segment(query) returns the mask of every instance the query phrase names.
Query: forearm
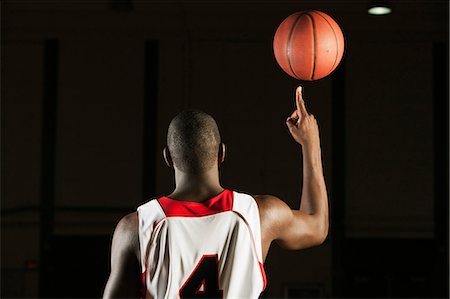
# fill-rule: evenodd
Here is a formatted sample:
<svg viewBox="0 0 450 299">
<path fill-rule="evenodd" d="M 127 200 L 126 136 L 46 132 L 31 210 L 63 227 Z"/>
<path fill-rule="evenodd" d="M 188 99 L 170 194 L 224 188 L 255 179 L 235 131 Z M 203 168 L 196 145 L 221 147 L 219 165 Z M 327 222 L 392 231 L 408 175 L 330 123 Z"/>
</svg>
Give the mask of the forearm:
<svg viewBox="0 0 450 299">
<path fill-rule="evenodd" d="M 307 111 L 305 105 L 302 95 L 302 90 L 300 86 L 296 89 L 296 110 L 287 118 L 286 123 L 289 130 L 295 141 L 302 146 L 303 160 L 303 184 L 300 207 L 300 210 L 291 210 L 292 222 L 291 229 L 287 228 L 286 236 L 280 238 L 288 248 L 297 249 L 305 248 L 317 245 L 324 241 L 328 233 L 328 199 L 323 172 L 320 144 L 320 137 L 318 123 L 314 116 Z"/>
<path fill-rule="evenodd" d="M 326 187 L 324 179 L 320 145 L 320 141 L 309 145 L 302 146 L 303 160 L 303 186 L 302 190 L 300 210 L 316 217 L 320 220 L 325 221 L 328 226 L 328 199 Z"/>
</svg>

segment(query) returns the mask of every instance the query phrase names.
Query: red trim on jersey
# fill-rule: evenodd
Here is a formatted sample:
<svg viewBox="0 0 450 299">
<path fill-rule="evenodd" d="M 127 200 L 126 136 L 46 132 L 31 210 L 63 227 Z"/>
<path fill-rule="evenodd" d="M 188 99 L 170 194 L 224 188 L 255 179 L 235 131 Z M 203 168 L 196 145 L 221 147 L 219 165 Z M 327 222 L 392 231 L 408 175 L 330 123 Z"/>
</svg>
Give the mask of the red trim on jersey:
<svg viewBox="0 0 450 299">
<path fill-rule="evenodd" d="M 151 240 L 154 230 L 159 224 L 161 222 L 167 218 L 165 217 L 160 219 L 157 221 L 155 223 L 154 221 L 152 234 L 150 239 Z"/>
<path fill-rule="evenodd" d="M 174 217 L 178 216 L 187 217 L 199 217 L 211 215 L 218 213 L 232 210 L 233 202 L 233 191 L 231 191 L 226 189 L 216 196 L 208 200 L 201 202 L 197 202 L 181 201 L 169 198 L 170 197 L 162 197 L 157 200 L 166 215 L 166 217 Z"/>
<path fill-rule="evenodd" d="M 262 262 L 260 260 L 259 262 L 256 246 L 256 244 L 252 229 L 247 220 L 242 214 L 237 211 L 232 210 L 234 211 L 233 212 L 239 216 L 245 223 L 247 226 L 249 230 L 253 245 L 253 250 L 257 260 L 259 264 L 263 282 L 263 288 L 261 292 L 262 292 L 265 290 L 267 283 L 267 279 L 264 267 Z"/>
<path fill-rule="evenodd" d="M 266 288 L 267 284 L 267 279 L 263 263 L 259 262 L 260 269 L 262 274 L 263 280 L 263 292 Z"/>
</svg>

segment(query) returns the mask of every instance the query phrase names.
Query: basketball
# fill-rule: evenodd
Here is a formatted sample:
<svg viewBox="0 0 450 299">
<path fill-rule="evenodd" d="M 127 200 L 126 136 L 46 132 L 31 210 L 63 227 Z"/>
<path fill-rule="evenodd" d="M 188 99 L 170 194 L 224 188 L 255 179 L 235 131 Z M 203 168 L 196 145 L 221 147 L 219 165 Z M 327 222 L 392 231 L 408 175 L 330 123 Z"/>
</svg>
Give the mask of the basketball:
<svg viewBox="0 0 450 299">
<path fill-rule="evenodd" d="M 273 42 L 273 47 L 275 58 L 282 69 L 291 76 L 297 79 L 309 81 L 317 80 L 325 77 L 331 73 L 339 64 L 342 58 L 344 50 L 344 39 L 342 31 L 337 23 L 328 15 L 322 12 L 315 10 L 309 10 L 295 13 L 287 17 L 279 26 L 276 31 Z"/>
</svg>

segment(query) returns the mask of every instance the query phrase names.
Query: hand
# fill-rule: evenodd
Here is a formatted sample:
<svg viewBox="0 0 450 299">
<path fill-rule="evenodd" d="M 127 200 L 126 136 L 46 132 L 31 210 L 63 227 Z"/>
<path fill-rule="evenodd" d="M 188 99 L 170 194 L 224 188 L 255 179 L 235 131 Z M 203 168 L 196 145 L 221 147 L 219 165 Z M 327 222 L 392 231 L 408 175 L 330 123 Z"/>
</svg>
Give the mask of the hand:
<svg viewBox="0 0 450 299">
<path fill-rule="evenodd" d="M 299 86 L 296 91 L 296 109 L 286 121 L 288 127 L 291 134 L 295 141 L 303 146 L 320 145 L 319 131 L 317 122 L 314 116 L 308 113 L 305 106 L 305 103 L 302 96 L 302 88 L 303 87 Z"/>
</svg>

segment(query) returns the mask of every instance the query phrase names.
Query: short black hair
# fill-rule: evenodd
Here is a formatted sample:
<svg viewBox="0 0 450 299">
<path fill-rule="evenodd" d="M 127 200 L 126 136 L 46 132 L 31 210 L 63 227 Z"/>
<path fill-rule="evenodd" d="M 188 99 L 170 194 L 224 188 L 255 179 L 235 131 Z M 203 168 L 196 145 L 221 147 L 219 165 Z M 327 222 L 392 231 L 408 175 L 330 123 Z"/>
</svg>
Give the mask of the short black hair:
<svg viewBox="0 0 450 299">
<path fill-rule="evenodd" d="M 217 165 L 219 148 L 221 141 L 219 130 L 216 122 L 212 116 L 200 110 L 189 109 L 181 112 L 173 118 L 169 126 L 167 136 L 167 143 L 172 160 L 174 164 L 180 171 L 190 173 L 200 173 L 209 170 L 215 165 Z"/>
</svg>

